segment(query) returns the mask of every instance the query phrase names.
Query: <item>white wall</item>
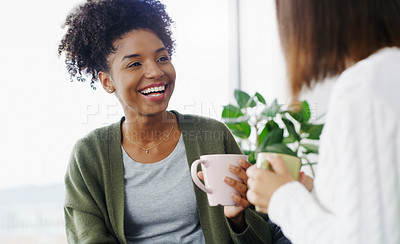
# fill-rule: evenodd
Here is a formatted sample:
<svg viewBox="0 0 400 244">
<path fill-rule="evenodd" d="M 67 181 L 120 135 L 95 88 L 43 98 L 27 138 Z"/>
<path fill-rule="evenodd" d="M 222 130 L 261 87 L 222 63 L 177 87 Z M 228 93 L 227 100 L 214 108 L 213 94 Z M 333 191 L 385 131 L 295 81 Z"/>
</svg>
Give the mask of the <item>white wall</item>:
<svg viewBox="0 0 400 244">
<path fill-rule="evenodd" d="M 274 1 L 270 0 L 261 0 L 243 1 L 240 1 L 240 17 L 241 23 L 240 27 L 241 35 L 241 53 L 242 79 L 243 89 L 250 93 L 259 92 L 264 95 L 267 100 L 271 100 L 275 98 L 285 101 L 287 95 L 285 91 L 286 87 L 284 62 L 279 40 L 278 31 L 276 22 Z"/>
<path fill-rule="evenodd" d="M 228 15 L 229 11 L 228 0 L 165 0 L 163 1 L 167 6 L 167 10 L 175 22 L 176 27 L 174 31 L 177 45 L 176 53 L 172 60 L 175 66 L 177 73 L 176 87 L 169 108 L 178 110 L 183 113 L 197 114 L 215 118 L 219 118 L 222 110 L 222 105 L 228 104 L 229 90 L 229 67 L 228 53 L 229 49 L 228 40 Z"/>
</svg>

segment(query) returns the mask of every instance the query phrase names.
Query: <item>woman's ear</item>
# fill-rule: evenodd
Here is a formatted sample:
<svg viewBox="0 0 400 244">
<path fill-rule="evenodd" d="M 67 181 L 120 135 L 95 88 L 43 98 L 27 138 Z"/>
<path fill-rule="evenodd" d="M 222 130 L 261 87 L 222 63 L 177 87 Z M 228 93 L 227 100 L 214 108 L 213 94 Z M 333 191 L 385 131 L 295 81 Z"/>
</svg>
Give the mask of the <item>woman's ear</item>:
<svg viewBox="0 0 400 244">
<path fill-rule="evenodd" d="M 102 85 L 104 90 L 107 92 L 111 94 L 112 93 L 116 90 L 115 89 L 111 79 L 110 75 L 105 72 L 99 70 L 98 77 Z"/>
</svg>

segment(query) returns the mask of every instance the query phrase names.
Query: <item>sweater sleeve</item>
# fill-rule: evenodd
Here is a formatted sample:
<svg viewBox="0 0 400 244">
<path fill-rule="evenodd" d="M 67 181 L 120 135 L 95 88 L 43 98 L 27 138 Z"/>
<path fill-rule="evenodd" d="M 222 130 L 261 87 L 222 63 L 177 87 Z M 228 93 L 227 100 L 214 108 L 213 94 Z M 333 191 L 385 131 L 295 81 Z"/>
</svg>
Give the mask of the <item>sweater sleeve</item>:
<svg viewBox="0 0 400 244">
<path fill-rule="evenodd" d="M 115 237 L 110 232 L 111 227 L 105 219 L 104 211 L 106 211 L 100 202 L 102 202 L 101 197 L 103 195 L 100 191 L 101 187 L 96 183 L 95 177 L 89 173 L 88 168 L 92 168 L 92 172 L 97 170 L 93 167 L 88 166 L 89 162 L 86 162 L 85 158 L 85 153 L 81 152 L 87 148 L 81 140 L 75 147 L 71 157 L 65 178 L 66 198 L 65 200 L 64 211 L 65 222 L 67 238 L 69 243 L 119 243 Z M 95 161 L 94 157 L 91 161 Z"/>
<path fill-rule="evenodd" d="M 363 82 L 357 82 L 357 77 L 361 81 L 368 79 L 356 76 L 341 82 L 332 95 L 330 108 L 321 141 L 318 173 L 315 179 L 315 195 L 311 194 L 298 182 L 287 183 L 278 189 L 271 197 L 268 210 L 271 220 L 280 225 L 286 236 L 295 243 L 313 244 L 322 243 L 399 243 L 399 218 L 400 214 L 399 177 L 399 118 L 395 111 L 379 97 L 377 97 L 376 92 Z"/>
<path fill-rule="evenodd" d="M 267 244 L 272 243 L 272 232 L 271 228 L 268 223 L 268 217 L 264 214 L 264 218 L 260 215 L 254 210 L 247 208 L 244 213 L 245 217 L 245 221 L 248 227 L 241 233 L 236 233 L 231 229 L 230 229 L 233 242 L 238 244 L 243 243 L 250 243 L 248 244 L 257 243 L 263 243 Z"/>
</svg>

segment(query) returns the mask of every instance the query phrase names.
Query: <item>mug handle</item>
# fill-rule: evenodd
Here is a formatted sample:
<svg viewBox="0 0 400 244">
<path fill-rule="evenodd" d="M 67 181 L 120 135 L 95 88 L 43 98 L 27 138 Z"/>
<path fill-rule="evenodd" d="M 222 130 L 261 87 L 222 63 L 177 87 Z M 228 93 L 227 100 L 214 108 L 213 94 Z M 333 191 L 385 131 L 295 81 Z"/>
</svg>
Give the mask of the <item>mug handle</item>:
<svg viewBox="0 0 400 244">
<path fill-rule="evenodd" d="M 195 161 L 194 161 L 192 165 L 191 166 L 191 175 L 194 182 L 201 190 L 209 194 L 213 193 L 211 189 L 206 187 L 200 180 L 198 177 L 197 172 L 197 168 L 199 163 L 203 164 L 206 167 L 208 167 L 208 163 L 207 160 L 199 159 Z M 203 173 L 204 175 L 204 172 Z"/>
</svg>

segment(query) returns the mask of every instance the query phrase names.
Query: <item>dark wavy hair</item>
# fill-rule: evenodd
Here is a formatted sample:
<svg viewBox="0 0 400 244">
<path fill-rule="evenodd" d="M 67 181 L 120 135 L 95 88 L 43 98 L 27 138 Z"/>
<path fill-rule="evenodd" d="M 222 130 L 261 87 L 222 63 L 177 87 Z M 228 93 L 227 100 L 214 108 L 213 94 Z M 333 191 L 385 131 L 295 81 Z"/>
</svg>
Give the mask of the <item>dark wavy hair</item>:
<svg viewBox="0 0 400 244">
<path fill-rule="evenodd" d="M 305 87 L 309 88 L 316 83 L 321 81 L 325 78 L 335 76 L 345 70 L 347 60 L 354 62 L 364 59 L 383 47 L 400 47 L 400 0 L 280 0 L 276 0 L 277 17 L 282 46 L 285 54 L 288 76 L 291 86 L 292 95 L 296 96 Z"/>
<path fill-rule="evenodd" d="M 109 72 L 110 68 L 106 58 L 115 51 L 114 42 L 124 36 L 124 34 L 136 29 L 147 29 L 153 31 L 164 44 L 171 57 L 176 46 L 172 37 L 171 26 L 173 22 L 165 10 L 165 6 L 157 0 L 87 0 L 87 2 L 75 8 L 67 17 L 63 26 L 68 28 L 58 48 L 59 55 L 65 52 L 65 61 L 68 72 L 72 82 L 75 78 L 79 81 L 85 81 L 84 75 L 91 75 L 91 87 L 95 89 L 95 81 L 97 81 L 99 71 Z"/>
</svg>

